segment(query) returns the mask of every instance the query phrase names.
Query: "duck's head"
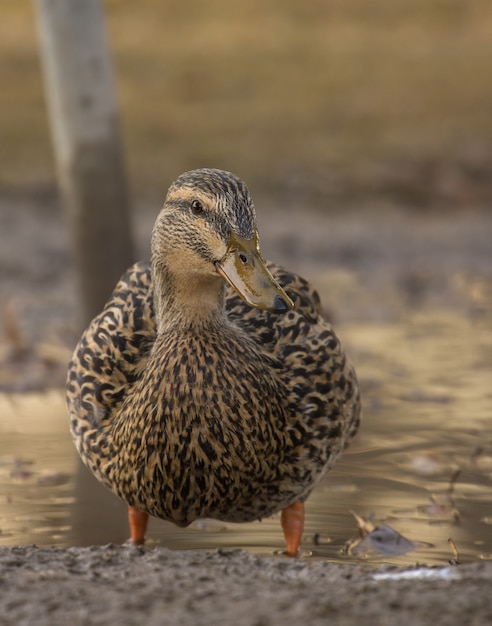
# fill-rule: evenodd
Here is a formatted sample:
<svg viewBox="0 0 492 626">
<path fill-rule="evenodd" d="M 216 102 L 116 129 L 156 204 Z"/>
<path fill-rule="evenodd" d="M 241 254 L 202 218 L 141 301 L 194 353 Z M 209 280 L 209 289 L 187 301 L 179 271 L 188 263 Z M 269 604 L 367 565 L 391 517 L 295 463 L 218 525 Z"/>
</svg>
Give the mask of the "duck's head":
<svg viewBox="0 0 492 626">
<path fill-rule="evenodd" d="M 173 287 L 191 299 L 200 292 L 202 299 L 215 292 L 214 286 L 226 280 L 248 304 L 257 308 L 277 313 L 285 312 L 293 307 L 293 303 L 268 270 L 260 254 L 254 207 L 250 194 L 244 182 L 231 173 L 215 169 L 199 169 L 182 174 L 169 188 L 164 205 L 156 221 L 152 235 L 152 263 L 155 281 L 159 283 L 159 275 L 165 274 L 165 279 L 174 283 Z"/>
</svg>

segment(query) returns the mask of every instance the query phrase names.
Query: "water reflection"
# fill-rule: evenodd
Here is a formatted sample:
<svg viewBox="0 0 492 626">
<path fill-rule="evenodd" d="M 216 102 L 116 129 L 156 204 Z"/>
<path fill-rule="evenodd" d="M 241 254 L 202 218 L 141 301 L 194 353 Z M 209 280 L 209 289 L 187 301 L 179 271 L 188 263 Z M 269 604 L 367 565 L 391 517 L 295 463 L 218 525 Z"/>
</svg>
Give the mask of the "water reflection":
<svg viewBox="0 0 492 626">
<path fill-rule="evenodd" d="M 369 557 L 377 562 L 444 564 L 453 556 L 448 540 L 451 536 L 463 561 L 491 558 L 492 448 L 491 434 L 492 412 L 492 329 L 488 320 L 471 321 L 452 315 L 440 313 L 423 316 L 415 315 L 400 324 L 358 324 L 339 329 L 355 361 L 363 387 L 365 412 L 363 429 L 354 446 L 308 500 L 303 548 L 317 557 L 332 560 L 355 560 L 342 552 L 347 541 L 357 533 L 357 525 L 350 511 L 388 525 L 419 546 L 415 551 L 398 557 Z M 42 396 L 0 397 L 0 544 L 79 545 L 124 541 L 127 536 L 126 507 L 102 487 L 82 468 L 71 442 L 62 394 L 53 392 Z M 204 520 L 184 530 L 154 519 L 149 528 L 149 541 L 175 548 L 241 547 L 267 555 L 283 547 L 278 517 L 259 523 L 236 525 Z"/>
</svg>

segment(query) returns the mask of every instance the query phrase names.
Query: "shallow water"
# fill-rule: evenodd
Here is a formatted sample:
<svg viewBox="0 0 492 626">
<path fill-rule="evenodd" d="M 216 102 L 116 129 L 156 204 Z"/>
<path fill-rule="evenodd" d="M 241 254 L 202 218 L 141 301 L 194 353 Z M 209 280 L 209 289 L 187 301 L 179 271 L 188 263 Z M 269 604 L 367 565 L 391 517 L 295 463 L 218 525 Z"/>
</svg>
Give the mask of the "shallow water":
<svg viewBox="0 0 492 626">
<path fill-rule="evenodd" d="M 469 319 L 453 314 L 439 312 L 411 315 L 399 323 L 338 325 L 338 331 L 355 363 L 363 391 L 364 425 L 354 445 L 308 500 L 303 545 L 304 556 L 348 563 L 359 558 L 346 552 L 346 544 L 358 534 L 352 511 L 377 525 L 386 524 L 415 544 L 415 549 L 401 556 L 391 556 L 391 544 L 383 545 L 383 553 L 363 556 L 370 562 L 445 564 L 455 555 L 447 539 L 452 538 L 461 562 L 492 558 L 492 324 L 485 318 Z M 125 507 L 103 488 L 99 488 L 85 470 L 81 468 L 69 434 L 62 392 L 52 392 L 42 395 L 0 396 L 0 545 L 82 545 L 124 541 L 127 534 Z M 205 520 L 183 530 L 156 519 L 151 522 L 148 541 L 173 548 L 242 548 L 269 555 L 283 547 L 279 520 L 277 516 L 261 522 L 237 525 Z"/>
</svg>

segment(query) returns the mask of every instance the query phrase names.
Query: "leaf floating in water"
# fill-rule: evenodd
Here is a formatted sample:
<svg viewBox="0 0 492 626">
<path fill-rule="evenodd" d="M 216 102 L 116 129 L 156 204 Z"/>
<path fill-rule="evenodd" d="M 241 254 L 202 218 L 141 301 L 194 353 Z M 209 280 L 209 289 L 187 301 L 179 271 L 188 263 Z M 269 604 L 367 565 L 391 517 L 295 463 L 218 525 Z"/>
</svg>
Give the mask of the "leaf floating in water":
<svg viewBox="0 0 492 626">
<path fill-rule="evenodd" d="M 418 507 L 419 511 L 425 514 L 435 521 L 441 521 L 446 522 L 451 521 L 457 524 L 460 520 L 460 515 L 451 498 L 449 504 L 440 504 L 434 496 L 430 496 L 427 506 Z"/>
<path fill-rule="evenodd" d="M 458 565 L 460 564 L 458 551 L 455 543 L 453 539 L 452 538 L 448 538 L 448 543 L 451 549 L 453 554 L 453 558 L 449 560 L 450 565 Z"/>
<path fill-rule="evenodd" d="M 370 520 L 366 520 L 353 511 L 349 511 L 354 517 L 357 523 L 360 537 L 364 538 L 365 537 L 375 530 L 376 527 L 374 525 Z"/>
<path fill-rule="evenodd" d="M 351 547 L 350 552 L 357 556 L 364 556 L 370 554 L 380 554 L 388 556 L 393 556 L 405 554 L 414 550 L 418 547 L 418 544 L 406 538 L 388 525 L 382 525 L 375 528 L 374 530 L 361 540 L 356 541 Z"/>
<path fill-rule="evenodd" d="M 32 465 L 33 461 L 16 457 L 12 458 L 12 465 L 10 471 L 10 478 L 16 481 L 28 481 L 32 479 L 35 473 L 27 467 Z"/>
<path fill-rule="evenodd" d="M 438 474 L 441 469 L 442 462 L 434 452 L 424 452 L 415 455 L 411 458 L 410 465 L 411 469 L 420 476 L 432 476 Z"/>
<path fill-rule="evenodd" d="M 38 486 L 58 486 L 66 484 L 70 481 L 70 475 L 66 473 L 57 471 L 48 471 L 37 476 L 35 481 Z"/>
<path fill-rule="evenodd" d="M 492 454 L 488 452 L 481 446 L 477 446 L 470 456 L 470 462 L 471 466 L 479 471 L 487 473 L 492 472 Z"/>
<path fill-rule="evenodd" d="M 379 526 L 375 526 L 369 521 L 362 518 L 352 511 L 352 513 L 357 521 L 360 538 L 353 541 L 348 547 L 348 552 L 356 556 L 360 557 L 372 554 L 379 554 L 387 556 L 395 556 L 405 554 L 414 550 L 418 547 L 417 543 L 407 539 L 390 526 L 385 524 Z"/>
<path fill-rule="evenodd" d="M 202 518 L 204 519 L 199 519 L 193 522 L 190 527 L 191 529 L 196 530 L 202 533 L 223 533 L 228 531 L 227 525 L 216 520 L 208 518 Z"/>
<path fill-rule="evenodd" d="M 418 507 L 419 511 L 427 515 L 435 521 L 451 521 L 456 524 L 460 522 L 460 514 L 458 509 L 456 508 L 454 500 L 454 491 L 456 483 L 462 470 L 458 469 L 453 472 L 453 473 L 450 479 L 449 486 L 446 495 L 448 502 L 447 504 L 441 504 L 435 497 L 431 495 L 427 505 L 423 507 Z"/>
<path fill-rule="evenodd" d="M 334 541 L 333 540 L 332 538 L 328 536 L 324 536 L 319 533 L 315 533 L 312 538 L 312 542 L 314 546 L 321 546 L 330 544 Z"/>
</svg>

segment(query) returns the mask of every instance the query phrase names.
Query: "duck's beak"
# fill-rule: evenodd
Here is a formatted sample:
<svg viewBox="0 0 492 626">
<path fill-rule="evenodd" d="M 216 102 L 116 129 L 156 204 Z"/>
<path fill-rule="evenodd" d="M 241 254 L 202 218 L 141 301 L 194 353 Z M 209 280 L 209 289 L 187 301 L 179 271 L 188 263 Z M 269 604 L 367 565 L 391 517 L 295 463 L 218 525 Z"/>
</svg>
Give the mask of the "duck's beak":
<svg viewBox="0 0 492 626">
<path fill-rule="evenodd" d="M 240 238 L 236 233 L 231 233 L 229 244 L 226 253 L 222 259 L 215 264 L 217 272 L 230 284 L 246 303 L 256 308 L 272 312 L 283 313 L 293 308 L 294 304 L 267 269 L 259 251 L 259 240 L 257 230 L 251 239 Z"/>
</svg>

